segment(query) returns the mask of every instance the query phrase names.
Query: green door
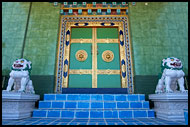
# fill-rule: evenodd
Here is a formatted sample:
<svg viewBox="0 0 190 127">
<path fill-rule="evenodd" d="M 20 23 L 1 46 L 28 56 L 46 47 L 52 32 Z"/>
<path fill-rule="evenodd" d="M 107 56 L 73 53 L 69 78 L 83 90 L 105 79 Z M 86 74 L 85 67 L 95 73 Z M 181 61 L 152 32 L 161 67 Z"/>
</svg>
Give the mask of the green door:
<svg viewBox="0 0 190 127">
<path fill-rule="evenodd" d="M 70 59 L 69 72 L 69 82 L 68 87 L 71 88 L 121 88 L 120 66 L 119 57 L 119 49 L 118 36 L 118 32 L 117 28 L 72 28 L 71 33 Z"/>
<path fill-rule="evenodd" d="M 118 29 L 116 28 L 97 28 L 97 48 L 98 52 L 97 59 L 97 67 L 98 71 L 97 80 L 97 87 L 100 88 L 121 88 L 120 69 L 120 61 L 119 52 L 118 33 Z M 115 40 L 116 41 L 111 41 L 111 39 Z"/>
<path fill-rule="evenodd" d="M 87 73 L 84 72 L 91 70 L 92 70 L 92 53 L 91 55 L 92 42 L 88 42 L 88 40 L 92 40 L 92 28 L 72 28 L 71 33 L 71 41 L 70 52 L 70 56 L 69 75 L 69 83 L 68 87 L 71 88 L 92 88 L 92 75 L 91 71 Z M 83 58 L 86 56 L 86 60 L 82 59 Z M 82 51 L 83 51 L 81 54 L 79 53 Z M 86 54 L 83 54 L 84 51 Z"/>
</svg>

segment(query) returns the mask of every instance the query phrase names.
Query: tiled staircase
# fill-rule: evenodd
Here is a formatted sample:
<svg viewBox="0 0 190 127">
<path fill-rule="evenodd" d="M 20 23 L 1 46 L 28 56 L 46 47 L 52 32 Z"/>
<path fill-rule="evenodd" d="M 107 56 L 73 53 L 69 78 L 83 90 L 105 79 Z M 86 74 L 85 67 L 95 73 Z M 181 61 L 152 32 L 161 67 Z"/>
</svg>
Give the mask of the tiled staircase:
<svg viewBox="0 0 190 127">
<path fill-rule="evenodd" d="M 145 100 L 145 96 L 142 94 L 45 94 L 44 97 L 44 101 L 40 101 L 39 104 L 39 109 L 35 109 L 33 112 L 33 118 L 154 118 L 154 111 L 150 109 L 149 108 L 149 102 Z"/>
</svg>

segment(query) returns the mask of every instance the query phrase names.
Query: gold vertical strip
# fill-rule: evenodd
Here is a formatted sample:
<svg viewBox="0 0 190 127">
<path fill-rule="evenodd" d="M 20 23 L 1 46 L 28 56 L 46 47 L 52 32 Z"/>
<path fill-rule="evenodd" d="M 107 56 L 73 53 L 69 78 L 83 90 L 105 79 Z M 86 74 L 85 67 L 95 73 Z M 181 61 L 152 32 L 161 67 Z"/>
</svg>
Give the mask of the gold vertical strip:
<svg viewBox="0 0 190 127">
<path fill-rule="evenodd" d="M 63 42 L 64 44 L 64 58 L 62 62 L 63 64 L 63 69 L 62 67 L 63 71 L 63 72 L 61 76 L 62 76 L 62 88 L 66 88 L 66 84 L 65 86 L 66 82 L 66 79 L 64 77 L 64 73 L 66 69 L 66 65 L 65 67 L 64 62 L 66 60 L 66 56 L 67 52 L 66 51 L 67 47 L 65 42 Z M 65 37 L 66 38 L 66 34 Z M 64 40 L 66 41 L 66 39 Z M 66 32 L 66 31 L 65 30 L 65 32 Z"/>
<path fill-rule="evenodd" d="M 98 29 L 94 28 L 94 51 L 95 49 L 94 56 L 94 81 L 95 79 L 94 83 L 94 87 L 92 88 L 97 88 L 97 53 L 98 53 L 97 49 L 98 51 L 97 46 L 97 30 Z"/>
<path fill-rule="evenodd" d="M 124 88 L 125 88 L 125 80 L 122 75 L 123 69 L 122 70 L 123 66 L 123 65 L 120 64 L 120 66 L 121 68 L 120 67 L 121 71 L 121 87 Z M 120 50 L 120 62 L 121 64 L 122 59 L 124 59 L 124 51 L 123 46 L 125 45 L 121 46 L 120 42 L 119 44 Z M 119 32 L 118 30 L 119 34 L 119 43 L 121 40 L 120 30 L 123 30 L 121 24 L 119 24 L 119 29 L 118 27 Z"/>
<path fill-rule="evenodd" d="M 124 43 L 122 47 L 123 51 L 123 58 L 125 62 L 125 65 L 121 65 L 124 66 L 121 68 L 125 71 L 126 75 L 124 79 L 122 75 L 123 82 L 124 84 L 123 83 L 123 88 L 128 88 L 128 84 L 129 86 L 127 79 L 128 79 L 127 76 L 128 78 L 127 73 L 128 75 L 127 71 L 128 67 L 127 69 L 127 62 L 126 57 L 129 57 L 127 56 L 126 55 L 126 50 L 125 39 L 125 35 L 126 33 L 123 28 L 124 27 L 122 23 L 121 28 L 123 32 L 123 41 Z"/>
<path fill-rule="evenodd" d="M 91 48 L 92 52 L 92 88 L 94 88 L 94 28 L 92 28 L 92 43 L 91 47 L 92 49 Z"/>
<path fill-rule="evenodd" d="M 122 88 L 127 88 L 127 84 L 126 80 L 127 78 L 126 77 L 127 77 L 126 66 L 125 51 L 125 42 L 122 47 L 121 44 L 119 43 L 120 47 L 120 64 L 123 59 L 125 61 L 125 65 L 121 65 L 121 84 Z M 125 32 L 123 30 L 123 23 L 120 23 L 119 26 L 119 32 L 118 30 L 119 34 L 119 41 L 120 43 L 120 40 L 123 41 L 124 41 L 124 36 Z M 122 75 L 122 72 L 126 72 L 126 75 L 125 79 Z M 123 35 L 120 35 L 120 30 L 123 31 Z"/>
<path fill-rule="evenodd" d="M 65 79 L 64 77 L 64 73 L 62 77 L 63 77 L 62 86 L 64 88 L 68 88 L 68 80 L 69 72 L 68 74 L 69 70 L 69 61 L 70 63 L 69 59 L 70 51 L 70 47 L 71 33 L 71 28 L 67 23 L 66 33 L 69 29 L 70 33 L 70 35 L 68 36 L 66 34 L 66 40 L 64 41 L 68 40 L 68 38 L 69 36 L 69 44 L 67 47 L 65 43 L 65 57 L 63 62 L 63 64 L 66 59 L 68 60 L 68 66 L 66 63 L 64 66 L 64 71 L 62 72 L 67 72 L 67 75 Z"/>
<path fill-rule="evenodd" d="M 92 28 L 92 50 L 91 48 L 92 52 L 92 88 L 95 88 L 95 84 L 94 86 L 95 82 L 95 77 L 94 76 L 95 72 L 93 71 L 95 71 L 94 66 L 95 68 L 95 58 L 94 60 L 95 52 L 94 46 L 95 42 L 94 37 L 95 32 L 94 34 L 94 28 Z"/>
<path fill-rule="evenodd" d="M 67 58 L 68 62 L 67 69 L 67 74 L 65 87 L 68 88 L 68 83 L 69 71 L 69 67 L 70 63 L 69 65 L 70 61 L 70 50 L 71 40 L 71 36 L 72 32 L 71 34 L 71 28 L 69 24 L 68 30 L 70 31 L 69 41 L 69 45 L 67 47 Z"/>
<path fill-rule="evenodd" d="M 123 48 L 123 55 L 124 53 L 123 58 L 125 62 L 124 69 L 126 73 L 126 75 L 124 79 L 124 84 L 125 82 L 124 87 L 124 88 L 128 88 L 128 84 L 129 85 L 127 80 L 128 78 L 127 68 L 128 70 L 127 65 L 126 57 L 129 57 L 127 56 L 126 55 L 126 47 L 125 40 L 124 36 L 126 33 L 123 28 L 125 26 L 123 25 L 125 24 L 121 23 L 123 34 L 123 39 L 124 43 Z"/>
</svg>

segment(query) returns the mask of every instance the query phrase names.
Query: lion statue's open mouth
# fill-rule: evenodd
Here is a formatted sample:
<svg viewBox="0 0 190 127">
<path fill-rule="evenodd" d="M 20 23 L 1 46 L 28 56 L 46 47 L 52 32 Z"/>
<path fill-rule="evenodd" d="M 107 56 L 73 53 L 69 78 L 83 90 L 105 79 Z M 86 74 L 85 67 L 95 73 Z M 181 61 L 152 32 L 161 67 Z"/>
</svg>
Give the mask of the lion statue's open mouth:
<svg viewBox="0 0 190 127">
<path fill-rule="evenodd" d="M 178 67 L 181 66 L 181 63 L 173 62 L 175 63 L 170 63 L 170 65 Z"/>
<path fill-rule="evenodd" d="M 171 63 L 169 64 L 175 67 L 175 68 L 179 68 L 181 65 L 181 63 L 179 63 L 173 62 L 175 63 Z"/>
<path fill-rule="evenodd" d="M 20 68 L 24 66 L 20 64 L 19 64 L 14 64 L 15 69 L 16 68 Z"/>
</svg>

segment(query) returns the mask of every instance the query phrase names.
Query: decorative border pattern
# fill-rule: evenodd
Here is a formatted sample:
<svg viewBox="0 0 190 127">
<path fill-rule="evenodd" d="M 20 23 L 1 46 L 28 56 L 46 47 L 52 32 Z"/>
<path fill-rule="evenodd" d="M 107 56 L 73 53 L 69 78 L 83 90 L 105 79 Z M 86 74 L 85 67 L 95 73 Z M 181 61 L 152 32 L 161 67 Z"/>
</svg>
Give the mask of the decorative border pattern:
<svg viewBox="0 0 190 127">
<path fill-rule="evenodd" d="M 119 27 L 119 31 L 120 37 L 119 35 L 120 41 L 120 52 L 125 52 L 125 56 L 120 56 L 121 58 L 121 66 L 122 71 L 121 73 L 122 77 L 122 81 L 127 82 L 121 87 L 124 88 L 128 88 L 128 93 L 134 93 L 133 73 L 132 54 L 130 40 L 130 35 L 128 21 L 128 16 L 77 16 L 79 17 L 73 16 L 62 16 L 61 19 L 60 29 L 60 33 L 57 56 L 56 81 L 56 87 L 55 92 L 60 93 L 63 86 L 64 88 L 67 87 L 62 85 L 68 80 L 68 78 L 69 54 L 67 54 L 69 49 L 70 49 L 70 33 L 71 27 L 77 27 L 100 26 L 104 27 L 105 26 L 111 26 L 109 27 L 117 26 Z M 64 78 L 67 79 L 67 80 L 63 80 Z M 121 50 L 125 49 L 124 50 L 124 51 Z M 125 86 L 126 83 L 127 86 Z M 124 46 L 125 48 L 122 47 Z"/>
</svg>

